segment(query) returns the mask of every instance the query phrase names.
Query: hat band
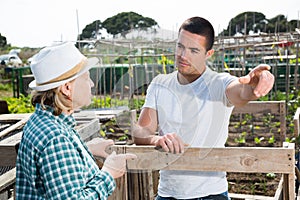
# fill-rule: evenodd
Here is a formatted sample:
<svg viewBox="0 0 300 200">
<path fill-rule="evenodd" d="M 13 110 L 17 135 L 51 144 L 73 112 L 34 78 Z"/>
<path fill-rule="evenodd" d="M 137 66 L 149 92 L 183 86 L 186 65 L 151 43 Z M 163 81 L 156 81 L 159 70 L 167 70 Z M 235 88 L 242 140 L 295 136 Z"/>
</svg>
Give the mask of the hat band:
<svg viewBox="0 0 300 200">
<path fill-rule="evenodd" d="M 87 62 L 87 59 L 83 59 L 82 61 L 75 66 L 70 70 L 61 75 L 60 76 L 49 81 L 44 83 L 37 83 L 37 85 L 42 86 L 40 85 L 44 85 L 56 82 L 62 81 L 67 79 L 70 78 L 75 75 L 84 67 L 86 62 Z"/>
</svg>

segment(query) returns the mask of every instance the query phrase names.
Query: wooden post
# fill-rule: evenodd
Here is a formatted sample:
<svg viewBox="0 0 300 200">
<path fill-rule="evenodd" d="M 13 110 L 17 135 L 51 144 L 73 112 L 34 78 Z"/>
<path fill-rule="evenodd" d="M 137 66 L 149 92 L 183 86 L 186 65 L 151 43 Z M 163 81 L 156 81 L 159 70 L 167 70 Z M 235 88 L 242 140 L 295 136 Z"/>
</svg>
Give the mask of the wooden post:
<svg viewBox="0 0 300 200">
<path fill-rule="evenodd" d="M 108 200 L 120 200 L 120 199 L 124 200 L 128 200 L 128 196 L 127 181 L 127 175 L 125 172 L 125 175 L 117 179 L 115 179 L 116 183 L 116 188 L 112 195 L 108 197 Z M 125 146 L 120 146 L 120 148 L 116 149 L 115 150 L 117 154 L 124 153 L 126 152 Z M 122 148 L 123 147 L 125 148 Z"/>
<path fill-rule="evenodd" d="M 295 113 L 293 118 L 294 128 L 294 135 L 295 137 L 299 136 L 299 130 L 300 132 L 299 128 L 299 124 L 300 126 L 299 122 L 300 108 L 297 108 L 296 112 Z"/>
<path fill-rule="evenodd" d="M 283 190 L 283 200 L 288 200 L 295 199 L 295 170 L 292 170 L 290 173 L 286 174 L 283 175 L 284 179 Z M 296 146 L 292 143 L 283 142 L 283 148 L 294 149 L 295 147 Z M 295 163 L 295 157 L 294 155 L 293 158 L 290 159 Z M 294 168 L 294 165 L 293 166 Z"/>
</svg>

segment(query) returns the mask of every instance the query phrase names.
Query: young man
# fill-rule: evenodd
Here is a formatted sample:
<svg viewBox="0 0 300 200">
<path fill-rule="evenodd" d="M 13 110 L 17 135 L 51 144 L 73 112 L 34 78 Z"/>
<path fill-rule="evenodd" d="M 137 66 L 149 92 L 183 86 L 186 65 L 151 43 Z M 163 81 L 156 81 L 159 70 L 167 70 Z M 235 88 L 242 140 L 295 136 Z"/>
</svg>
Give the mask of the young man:
<svg viewBox="0 0 300 200">
<path fill-rule="evenodd" d="M 126 170 L 126 159 L 135 158 L 136 156 L 132 154 L 115 154 L 107 155 L 104 148 L 113 144 L 113 141 L 96 138 L 90 141 L 87 145 L 81 141 L 80 137 L 75 129 L 76 122 L 72 114 L 77 109 L 90 104 L 91 100 L 91 89 L 94 85 L 90 78 L 89 73 L 89 68 L 97 63 L 97 58 L 86 59 L 72 43 L 64 43 L 44 48 L 36 55 L 31 63 L 31 69 L 35 79 L 29 86 L 33 90 L 32 103 L 35 107 L 35 112 L 33 113 L 23 129 L 23 134 L 18 153 L 16 168 L 17 168 L 16 179 L 16 199 L 106 199 L 115 190 L 115 183 L 114 179 L 123 175 Z M 92 155 L 107 157 L 102 170 L 98 168 Z"/>
<path fill-rule="evenodd" d="M 228 134 L 228 126 L 231 113 L 234 106 L 242 106 L 251 100 L 255 100 L 262 96 L 266 95 L 271 89 L 274 83 L 274 76 L 269 72 L 270 66 L 266 65 L 260 65 L 253 69 L 247 76 L 238 78 L 225 73 L 216 73 L 206 66 L 206 60 L 215 53 L 212 48 L 214 41 L 214 30 L 210 22 L 203 18 L 199 17 L 193 17 L 186 20 L 180 27 L 179 32 L 175 56 L 177 71 L 166 75 L 159 75 L 154 78 L 148 89 L 145 103 L 142 110 L 133 136 L 136 144 L 144 144 L 159 146 L 166 152 L 180 153 L 184 151 L 185 144 L 191 147 L 224 147 Z M 225 172 L 201 172 L 161 170 L 159 183 L 157 200 L 178 199 L 229 199 L 228 194 L 228 186 Z M 155 131 L 159 131 L 159 135 L 155 135 Z"/>
</svg>

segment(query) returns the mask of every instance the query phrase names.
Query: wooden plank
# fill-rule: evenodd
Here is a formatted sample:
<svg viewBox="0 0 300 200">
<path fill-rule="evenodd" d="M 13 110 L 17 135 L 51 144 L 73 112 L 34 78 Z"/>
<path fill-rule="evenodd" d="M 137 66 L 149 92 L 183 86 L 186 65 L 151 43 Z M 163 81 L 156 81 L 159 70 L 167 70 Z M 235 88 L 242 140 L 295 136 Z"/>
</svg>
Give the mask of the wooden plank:
<svg viewBox="0 0 300 200">
<path fill-rule="evenodd" d="M 288 185 L 287 183 L 288 189 L 288 199 L 292 199 L 294 200 L 295 198 L 295 194 L 296 196 L 295 191 L 296 193 L 295 188 L 295 170 L 294 170 L 287 175 L 287 179 Z M 295 147 L 295 144 L 293 143 L 289 143 L 287 148 L 292 149 L 296 148 Z M 295 164 L 295 159 L 293 159 L 293 160 Z"/>
<path fill-rule="evenodd" d="M 22 131 L 19 132 L 14 135 L 13 135 L 0 141 L 0 166 L 15 166 L 17 154 L 16 151 L 17 145 L 20 143 L 22 135 Z M 89 122 L 76 127 L 77 130 L 83 141 L 88 141 L 95 137 L 99 136 L 99 132 L 100 128 L 99 122 L 97 119 L 93 119 L 93 120 Z"/>
<path fill-rule="evenodd" d="M 173 154 L 157 150 L 156 150 L 154 146 L 121 146 L 115 145 L 107 149 L 109 150 L 121 148 L 126 148 L 126 153 L 132 153 L 137 155 L 137 159 L 127 161 L 127 168 L 133 170 L 178 170 L 201 171 L 216 171 L 239 172 L 246 172 L 244 173 L 256 172 L 269 173 L 267 172 L 280 173 L 294 173 L 294 165 L 295 161 L 294 154 L 294 149 L 286 148 L 246 147 L 207 148 L 187 148 L 183 154 Z"/>
<path fill-rule="evenodd" d="M 91 120 L 96 119 L 96 115 L 95 111 L 83 110 L 78 111 L 80 112 L 75 112 L 74 115 L 73 115 L 76 120 L 76 121 L 87 120 Z"/>
<path fill-rule="evenodd" d="M 17 133 L 0 141 L 0 166 L 15 166 L 16 162 L 17 154 L 17 147 L 20 142 L 22 135 L 22 131 L 21 131 Z"/>
<path fill-rule="evenodd" d="M 232 198 L 238 199 L 253 200 L 274 200 L 274 197 L 263 196 L 257 195 L 249 195 L 243 194 L 229 193 L 229 197 Z"/>
<path fill-rule="evenodd" d="M 11 185 L 14 184 L 16 175 L 16 168 L 14 168 L 10 170 L 4 174 L 0 176 L 0 191 L 1 191 Z"/>
<path fill-rule="evenodd" d="M 0 122 L 13 122 L 21 120 L 25 118 L 26 118 L 32 114 L 33 113 L 25 113 L 21 114 L 1 114 L 0 117 Z"/>
<path fill-rule="evenodd" d="M 120 200 L 120 199 L 124 200 L 128 200 L 127 178 L 127 174 L 125 172 L 125 175 L 117 179 L 115 179 L 116 183 L 116 188 L 112 195 L 108 197 L 108 200 Z M 120 148 L 116 149 L 116 153 L 119 154 L 124 153 L 125 151 L 125 149 L 120 146 Z"/>
<path fill-rule="evenodd" d="M 16 146 L 4 146 L 0 145 L 0 166 L 15 166 L 16 162 L 17 154 L 15 147 Z"/>
<path fill-rule="evenodd" d="M 274 200 L 281 200 L 282 199 L 283 189 L 283 176 L 282 176 L 278 185 L 277 189 L 275 193 Z"/>
<path fill-rule="evenodd" d="M 76 127 L 77 130 L 79 135 L 80 135 L 81 139 L 86 142 L 92 139 L 93 138 L 100 136 L 99 131 L 100 131 L 100 127 L 99 120 L 97 119 L 93 119 L 87 123 L 84 123 Z"/>
<path fill-rule="evenodd" d="M 294 128 L 294 135 L 295 137 L 299 136 L 299 122 L 300 108 L 296 108 L 298 109 L 296 111 L 293 118 Z"/>
<path fill-rule="evenodd" d="M 250 101 L 249 103 L 241 107 L 236 107 L 234 108 L 232 113 L 235 114 L 241 114 L 258 113 L 280 113 L 280 106 L 281 104 L 285 104 L 285 101 Z"/>
<path fill-rule="evenodd" d="M 279 110 L 280 118 L 280 128 L 281 142 L 284 142 L 286 138 L 286 106 L 285 101 L 280 101 L 279 107 L 280 111 Z"/>
<path fill-rule="evenodd" d="M 6 190 L 2 191 L 0 191 L 0 200 L 7 200 L 8 198 L 8 191 Z"/>
<path fill-rule="evenodd" d="M 277 173 L 283 173 L 286 178 L 284 180 L 283 199 L 295 199 L 295 177 L 294 162 L 295 164 L 294 144 L 285 143 L 282 148 L 270 148 L 262 147 L 258 148 L 250 147 L 237 147 L 215 148 L 189 148 L 182 154 L 172 154 L 161 151 L 152 146 L 121 146 L 115 145 L 108 148 L 108 151 L 116 150 L 119 148 L 125 149 L 125 153 L 133 153 L 137 155 L 137 159 L 127 161 L 127 167 L 133 172 L 142 170 L 146 171 L 151 170 L 158 170 L 162 169 L 167 170 L 179 170 L 202 171 L 216 171 L 239 172 L 249 173 L 256 172 L 266 173 L 270 172 Z M 276 195 L 280 195 L 280 191 L 276 191 Z"/>
<path fill-rule="evenodd" d="M 20 128 L 24 126 L 28 120 L 30 116 L 29 114 L 28 116 L 23 118 L 23 119 L 9 127 L 0 132 L 0 138 L 8 134 L 16 129 Z"/>
<path fill-rule="evenodd" d="M 2 140 L 0 140 L 0 146 L 11 146 L 15 147 L 18 143 L 19 145 L 20 140 L 21 140 L 23 132 L 21 131 L 17 133 L 6 138 Z"/>
<path fill-rule="evenodd" d="M 133 129 L 137 121 L 137 111 L 135 110 L 131 110 L 130 113 L 130 133 L 128 133 L 132 135 Z"/>
</svg>

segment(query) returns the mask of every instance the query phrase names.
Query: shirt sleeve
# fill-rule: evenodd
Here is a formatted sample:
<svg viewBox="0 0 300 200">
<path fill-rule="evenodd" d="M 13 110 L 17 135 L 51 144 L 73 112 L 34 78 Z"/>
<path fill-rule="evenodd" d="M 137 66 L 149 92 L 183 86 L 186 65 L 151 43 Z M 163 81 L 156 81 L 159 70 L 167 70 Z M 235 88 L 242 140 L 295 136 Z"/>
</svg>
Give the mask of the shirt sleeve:
<svg viewBox="0 0 300 200">
<path fill-rule="evenodd" d="M 221 88 L 224 90 L 220 93 L 224 96 L 223 97 L 222 99 L 224 104 L 229 107 L 232 107 L 233 105 L 228 98 L 226 94 L 226 89 L 230 83 L 238 79 L 238 78 L 227 73 L 220 73 L 219 76 L 220 74 L 219 78 L 221 79 L 221 84 L 222 82 L 223 87 L 219 87 L 217 88 Z"/>
<path fill-rule="evenodd" d="M 39 170 L 45 188 L 46 198 L 49 199 L 99 199 L 104 200 L 112 193 L 115 188 L 115 182 L 113 178 L 109 173 L 96 169 L 91 178 L 87 176 L 86 172 L 88 169 L 79 153 L 67 137 L 62 135 L 54 138 L 50 141 L 38 159 Z"/>
<path fill-rule="evenodd" d="M 151 108 L 157 110 L 156 107 L 156 92 L 158 85 L 156 82 L 157 78 L 156 76 L 152 81 L 147 89 L 147 93 L 146 95 L 145 102 L 142 108 L 146 108 L 144 107 Z"/>
</svg>

